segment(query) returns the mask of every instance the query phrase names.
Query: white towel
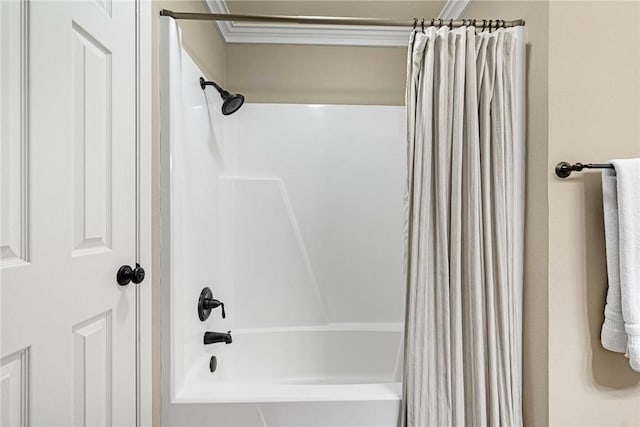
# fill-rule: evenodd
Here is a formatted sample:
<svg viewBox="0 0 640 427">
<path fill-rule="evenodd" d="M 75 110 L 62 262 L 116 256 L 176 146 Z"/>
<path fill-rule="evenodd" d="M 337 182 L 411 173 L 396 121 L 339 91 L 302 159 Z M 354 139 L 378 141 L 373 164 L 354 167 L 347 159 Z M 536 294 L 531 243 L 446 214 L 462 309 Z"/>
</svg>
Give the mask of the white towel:
<svg viewBox="0 0 640 427">
<path fill-rule="evenodd" d="M 606 169 L 602 171 L 602 182 L 604 217 L 608 284 L 608 288 L 604 313 L 605 317 L 601 333 L 601 341 L 604 348 L 611 351 L 625 353 L 627 345 L 627 337 L 624 327 L 624 323 L 622 314 L 619 255 L 619 235 L 617 194 L 616 175 L 614 170 Z"/>
<path fill-rule="evenodd" d="M 602 175 L 608 276 L 609 284 L 605 309 L 605 320 L 602 328 L 601 339 L 603 347 L 612 351 L 625 352 L 633 369 L 640 372 L 640 159 L 611 160 L 616 172 L 606 169 Z"/>
</svg>

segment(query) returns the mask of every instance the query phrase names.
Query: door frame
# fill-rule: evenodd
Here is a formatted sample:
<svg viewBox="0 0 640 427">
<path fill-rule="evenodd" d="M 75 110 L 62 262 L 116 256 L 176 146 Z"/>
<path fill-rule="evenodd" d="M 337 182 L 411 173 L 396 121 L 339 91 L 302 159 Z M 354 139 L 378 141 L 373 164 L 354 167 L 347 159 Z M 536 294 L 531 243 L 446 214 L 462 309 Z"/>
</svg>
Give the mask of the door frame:
<svg viewBox="0 0 640 427">
<path fill-rule="evenodd" d="M 136 89 L 136 130 L 135 141 L 136 163 L 136 261 L 146 269 L 146 279 L 141 285 L 135 285 L 136 345 L 136 426 L 152 426 L 152 420 L 152 271 L 152 159 L 151 150 L 152 146 L 151 123 L 152 106 L 151 89 L 151 66 L 152 44 L 151 15 L 152 7 L 151 0 L 135 0 L 135 43 L 136 57 L 135 61 Z"/>
</svg>

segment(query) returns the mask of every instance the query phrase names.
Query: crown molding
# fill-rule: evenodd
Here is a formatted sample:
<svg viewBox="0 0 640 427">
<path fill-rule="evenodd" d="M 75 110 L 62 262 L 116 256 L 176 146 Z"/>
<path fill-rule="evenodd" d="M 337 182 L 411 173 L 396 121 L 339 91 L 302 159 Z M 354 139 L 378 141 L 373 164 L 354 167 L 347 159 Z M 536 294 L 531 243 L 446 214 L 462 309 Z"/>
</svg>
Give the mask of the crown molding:
<svg viewBox="0 0 640 427">
<path fill-rule="evenodd" d="M 472 0 L 448 0 L 447 2 L 438 16 L 439 19 L 457 19 L 461 18 Z"/>
<path fill-rule="evenodd" d="M 318 25 L 295 25 L 248 23 L 244 23 L 225 21 L 216 21 L 221 34 L 227 43 L 328 45 L 351 46 L 406 47 L 409 39 L 409 30 L 404 27 L 385 27 Z M 458 19 L 467 7 L 471 0 L 449 0 L 438 17 L 444 19 Z M 225 0 L 205 0 L 212 13 L 230 13 Z"/>
<path fill-rule="evenodd" d="M 225 0 L 205 0 L 208 7 L 212 13 L 221 13 L 226 14 L 230 13 L 230 12 L 226 4 Z M 225 42 L 230 42 L 228 39 L 229 34 L 234 23 L 229 21 L 215 21 L 219 29 L 221 34 L 225 40 Z"/>
</svg>

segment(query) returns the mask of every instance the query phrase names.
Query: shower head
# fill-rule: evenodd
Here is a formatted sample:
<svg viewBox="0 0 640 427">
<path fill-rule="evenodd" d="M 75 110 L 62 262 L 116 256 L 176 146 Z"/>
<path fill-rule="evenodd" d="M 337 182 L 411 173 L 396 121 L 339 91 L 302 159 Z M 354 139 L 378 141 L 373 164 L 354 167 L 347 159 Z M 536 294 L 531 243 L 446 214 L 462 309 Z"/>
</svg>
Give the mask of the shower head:
<svg viewBox="0 0 640 427">
<path fill-rule="evenodd" d="M 200 81 L 200 85 L 203 90 L 205 90 L 206 86 L 212 86 L 216 88 L 220 95 L 223 100 L 223 104 L 221 109 L 223 115 L 228 115 L 232 114 L 238 110 L 243 104 L 245 99 L 243 95 L 239 94 L 232 94 L 220 87 L 219 85 L 212 81 L 206 81 L 201 76 Z"/>
<path fill-rule="evenodd" d="M 222 107 L 222 111 L 223 115 L 229 115 L 233 113 L 239 109 L 243 104 L 245 99 L 243 95 L 239 94 L 232 94 L 224 100 Z"/>
</svg>

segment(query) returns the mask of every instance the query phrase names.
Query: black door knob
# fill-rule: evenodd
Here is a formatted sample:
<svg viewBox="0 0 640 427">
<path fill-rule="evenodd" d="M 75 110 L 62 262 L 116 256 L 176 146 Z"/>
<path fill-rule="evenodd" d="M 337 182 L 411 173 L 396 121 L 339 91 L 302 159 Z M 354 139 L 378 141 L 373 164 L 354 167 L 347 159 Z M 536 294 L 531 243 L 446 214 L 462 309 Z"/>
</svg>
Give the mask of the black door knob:
<svg viewBox="0 0 640 427">
<path fill-rule="evenodd" d="M 122 286 L 125 286 L 132 282 L 135 284 L 139 284 L 144 280 L 145 276 L 145 270 L 136 262 L 136 267 L 132 269 L 129 265 L 124 265 L 120 267 L 117 273 L 116 279 L 118 284 Z"/>
</svg>

